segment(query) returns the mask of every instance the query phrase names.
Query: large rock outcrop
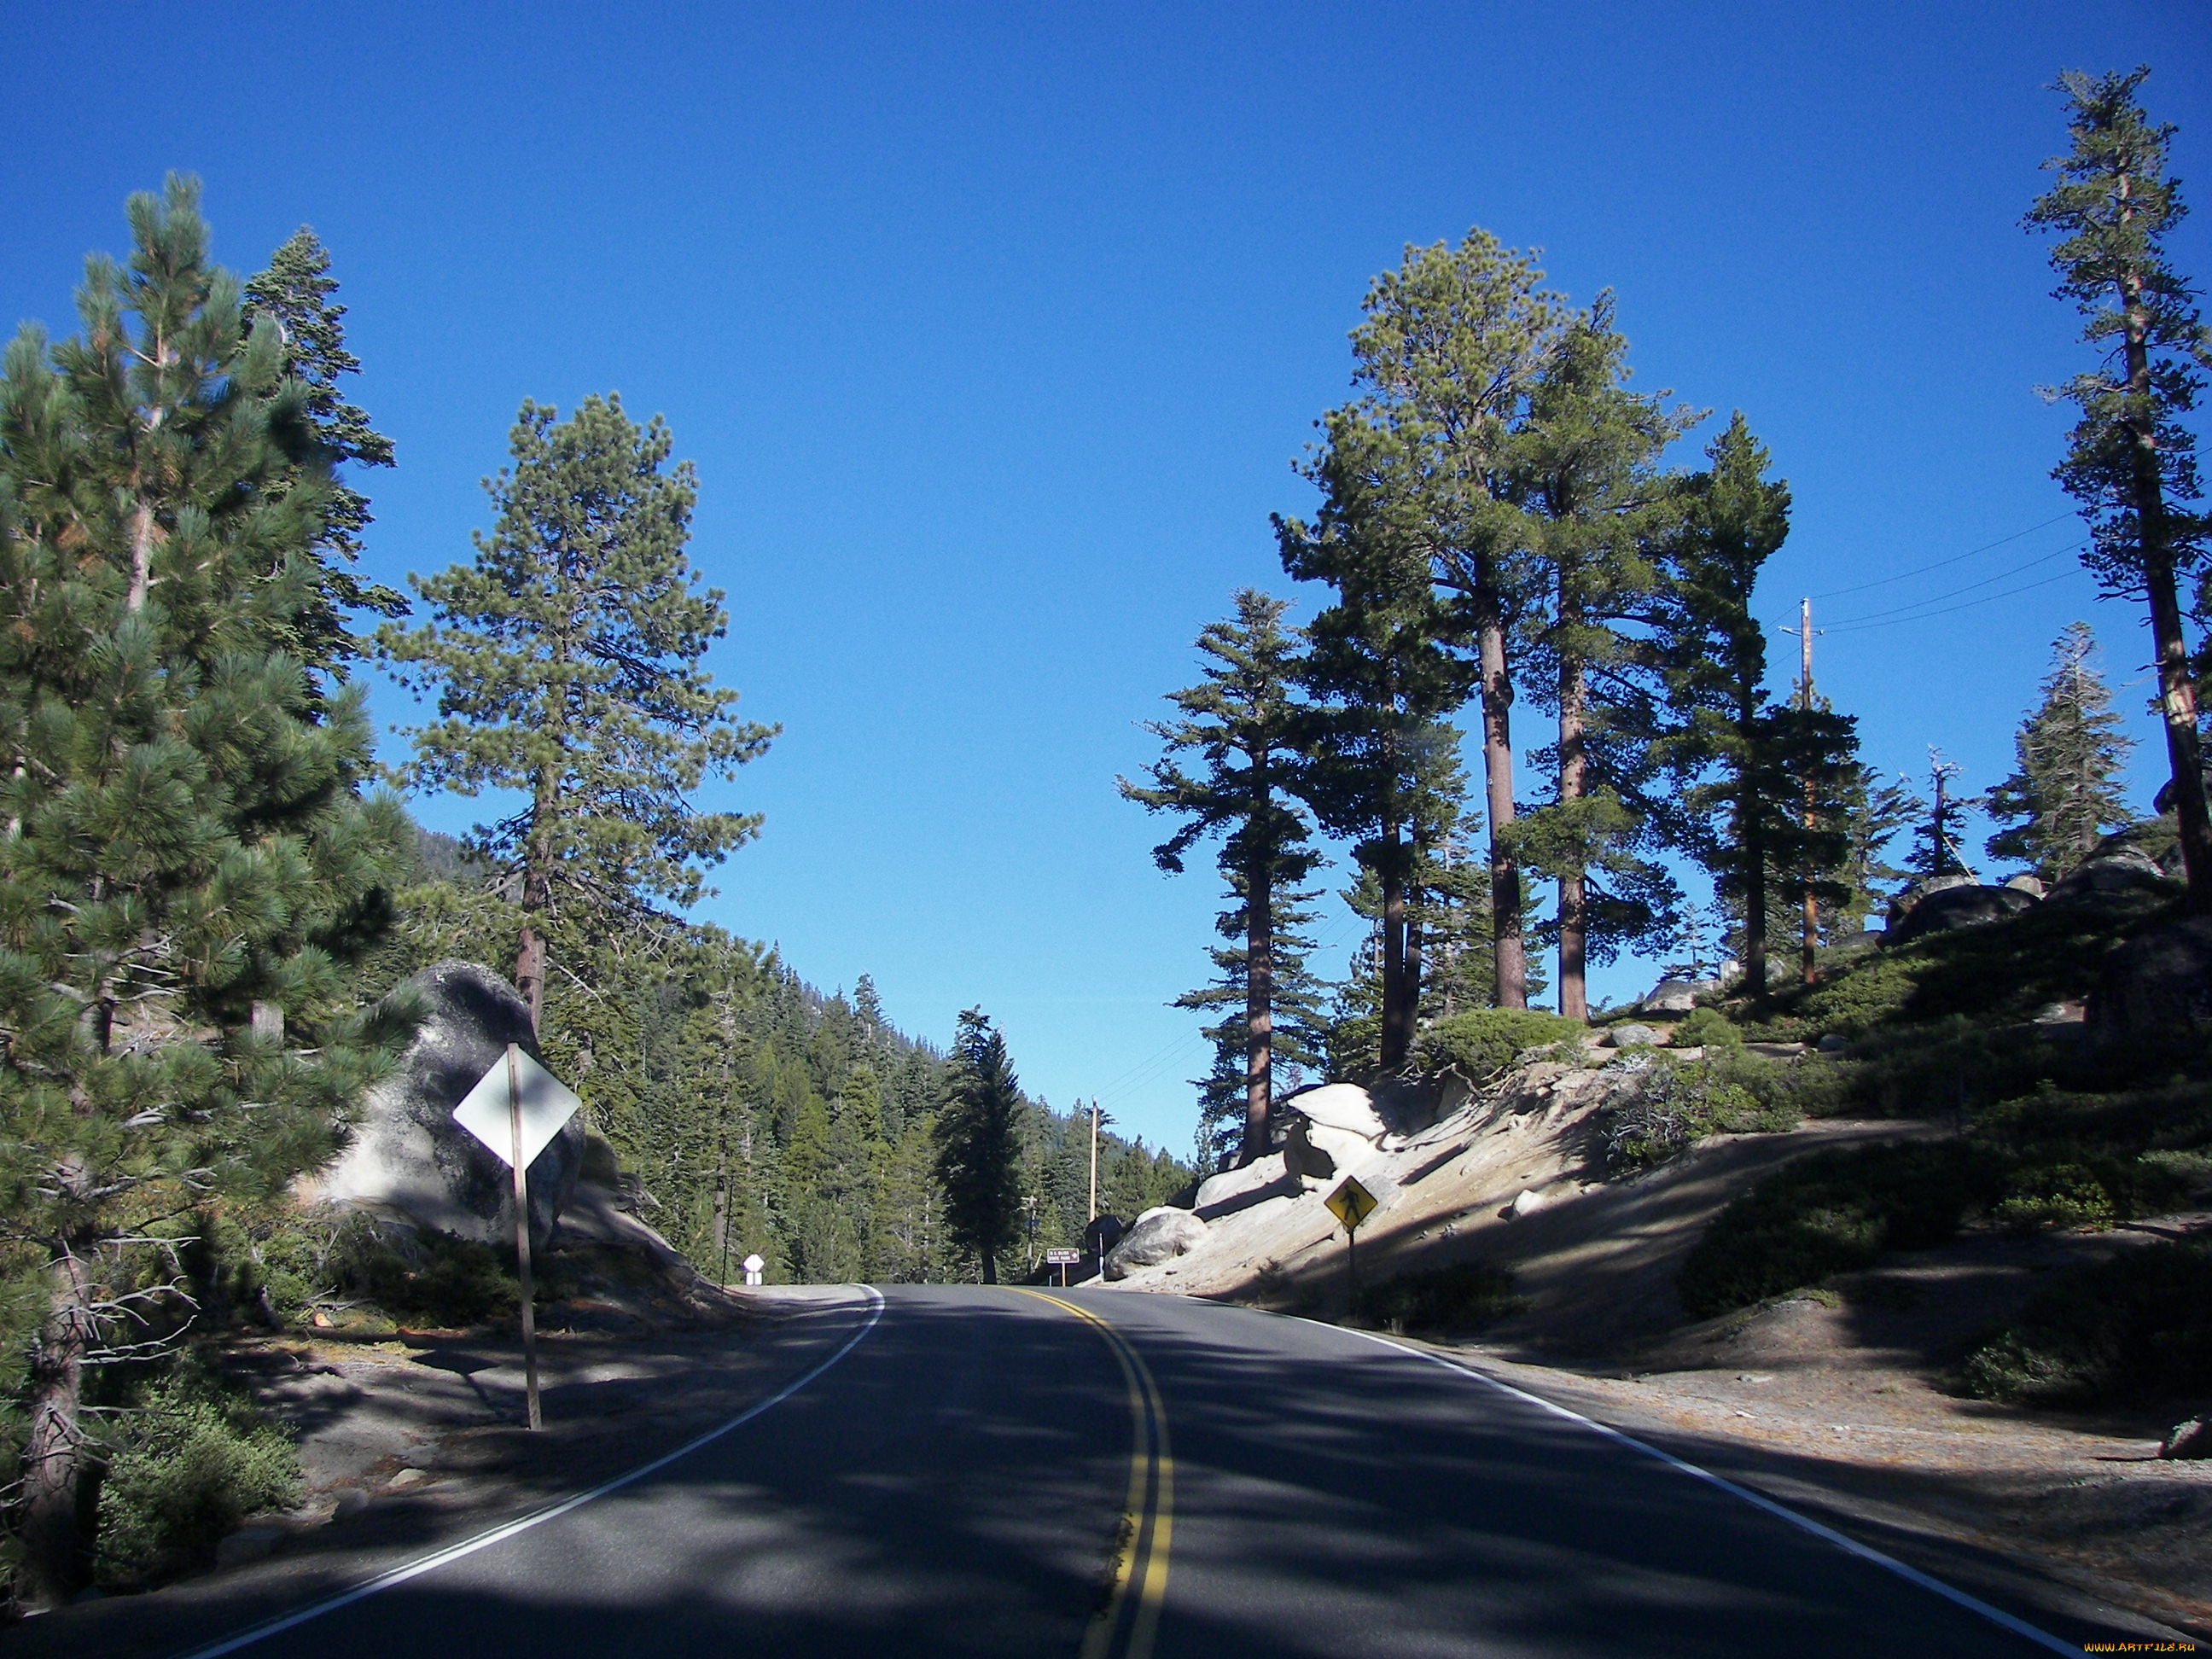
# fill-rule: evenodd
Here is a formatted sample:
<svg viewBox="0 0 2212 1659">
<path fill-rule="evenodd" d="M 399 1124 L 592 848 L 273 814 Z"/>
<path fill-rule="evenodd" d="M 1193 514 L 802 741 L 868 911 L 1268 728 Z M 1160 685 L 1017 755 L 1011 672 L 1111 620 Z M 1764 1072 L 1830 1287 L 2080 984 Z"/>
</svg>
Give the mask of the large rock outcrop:
<svg viewBox="0 0 2212 1659">
<path fill-rule="evenodd" d="M 2045 902 L 2062 904 L 2098 902 L 2137 893 L 2167 895 L 2176 890 L 2160 865 L 2143 850 L 2124 842 L 2108 842 L 2051 888 Z"/>
<path fill-rule="evenodd" d="M 1252 1164 L 1218 1173 L 1197 1184 L 1191 1209 L 1200 1221 L 1211 1221 L 1224 1215 L 1235 1213 L 1276 1197 L 1302 1195 L 1304 1186 L 1288 1169 L 1285 1154 L 1279 1151 L 1255 1160 Z"/>
<path fill-rule="evenodd" d="M 395 1074 L 370 1092 L 350 1145 L 337 1161 L 306 1184 L 302 1196 L 352 1207 L 395 1212 L 417 1224 L 484 1243 L 507 1243 L 514 1235 L 511 1175 L 504 1164 L 452 1120 L 454 1108 L 514 1042 L 535 1059 L 540 1055 L 526 1003 L 507 980 L 477 963 L 447 959 L 421 971 L 392 994 L 418 997 L 422 1022 Z M 541 1151 L 528 1170 L 532 1242 L 549 1243 L 584 1162 L 586 1131 L 579 1114 Z"/>
<path fill-rule="evenodd" d="M 1188 1251 L 1205 1241 L 1207 1225 L 1188 1211 L 1164 1206 L 1142 1212 L 1106 1257 L 1103 1266 L 1104 1279 L 1120 1280 L 1135 1269 L 1158 1265 Z"/>
<path fill-rule="evenodd" d="M 1923 878 L 1910 884 L 1890 902 L 1886 919 L 1887 929 L 1893 934 L 1914 908 L 1926 899 L 1938 893 L 1958 888 L 1978 885 L 1975 878 L 1962 873 Z"/>
<path fill-rule="evenodd" d="M 2033 896 L 2016 889 L 1964 882 L 1925 892 L 1888 931 L 1887 938 L 1892 944 L 1904 944 L 1929 934 L 1991 923 L 2033 908 L 2039 902 Z"/>
<path fill-rule="evenodd" d="M 1700 988 L 1698 982 L 1678 979 L 1668 979 L 1661 981 L 1636 1005 L 1637 1011 L 1647 1015 L 1663 1015 L 1680 1018 L 1692 1014 L 1697 1007 Z"/>
<path fill-rule="evenodd" d="M 1390 1129 L 1367 1090 L 1353 1084 L 1337 1083 L 1306 1090 L 1287 1097 L 1280 1105 L 1285 1121 L 1283 1149 L 1286 1170 L 1290 1175 L 1326 1181 L 1348 1170 L 1370 1158 Z"/>
<path fill-rule="evenodd" d="M 2212 916 L 2189 916 L 2138 934 L 2106 957 L 2084 1013 L 2090 1036 L 2100 1042 L 2154 1048 L 2166 1048 L 2212 1030 Z"/>
</svg>

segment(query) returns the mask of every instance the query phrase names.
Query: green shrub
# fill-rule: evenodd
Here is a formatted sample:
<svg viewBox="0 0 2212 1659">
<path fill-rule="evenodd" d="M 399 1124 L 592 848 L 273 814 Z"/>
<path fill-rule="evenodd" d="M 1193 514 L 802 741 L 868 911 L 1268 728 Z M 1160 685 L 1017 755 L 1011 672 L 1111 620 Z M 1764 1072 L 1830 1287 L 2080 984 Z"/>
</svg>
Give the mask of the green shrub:
<svg viewBox="0 0 2212 1659">
<path fill-rule="evenodd" d="M 1670 1042 L 1676 1047 L 1741 1047 L 1745 1040 L 1741 1030 L 1717 1008 L 1705 1005 L 1697 1008 L 1674 1028 Z"/>
<path fill-rule="evenodd" d="M 1773 1012 L 1755 1034 L 1785 1040 L 1808 1040 L 1830 1032 L 1856 1039 L 1893 1027 L 1966 1016 L 1984 1025 L 2025 1023 L 2045 1003 L 2084 997 L 2094 985 L 2103 957 L 2115 945 L 2164 911 L 2171 902 L 2156 894 L 2100 904 L 2043 906 L 1985 925 L 1931 934 L 1902 946 L 1886 946 L 1838 963 L 1814 987 L 1777 988 Z"/>
<path fill-rule="evenodd" d="M 1515 1293 L 1510 1272 L 1482 1264 L 1462 1264 L 1401 1273 L 1378 1285 L 1363 1288 L 1355 1301 L 1354 1319 L 1394 1330 L 1472 1328 L 1523 1310 L 1529 1305 L 1528 1298 Z"/>
<path fill-rule="evenodd" d="M 1577 1021 L 1539 1011 L 1498 1008 L 1473 1010 L 1436 1021 L 1422 1033 L 1417 1048 L 1417 1060 L 1425 1069 L 1438 1070 L 1451 1065 L 1477 1084 L 1488 1082 L 1510 1067 L 1522 1051 L 1562 1042 L 1579 1043 L 1586 1028 Z"/>
<path fill-rule="evenodd" d="M 514 1274 L 512 1251 L 431 1231 L 420 1231 L 380 1224 L 364 1216 L 347 1221 L 331 1255 L 331 1268 L 338 1287 L 350 1297 L 371 1302 L 400 1322 L 450 1328 L 466 1327 L 513 1316 L 519 1306 L 519 1285 Z M 556 1293 L 549 1262 L 546 1290 Z"/>
<path fill-rule="evenodd" d="M 2130 1249 L 2112 1261 L 2061 1272 L 2038 1290 L 2012 1323 L 1967 1358 L 1956 1381 L 1963 1392 L 1984 1399 L 2049 1405 L 2093 1406 L 2164 1393 L 2200 1393 L 2212 1383 L 2212 1244 L 2185 1241 Z"/>
<path fill-rule="evenodd" d="M 2008 1183 L 2004 1194 L 1990 1207 L 1990 1218 L 1997 1224 L 2019 1231 L 2080 1226 L 2107 1226 L 2116 1218 L 2116 1207 L 2111 1194 L 2094 1171 L 2079 1163 L 2063 1162 L 2026 1168 Z"/>
<path fill-rule="evenodd" d="M 2140 1161 L 2148 1169 L 2166 1176 L 2185 1199 L 2212 1188 L 2212 1156 L 2201 1150 L 2184 1151 L 2154 1150 L 2142 1154 Z"/>
<path fill-rule="evenodd" d="M 1823 1055 L 1802 1064 L 1775 1067 L 1783 1079 L 1780 1085 L 1790 1102 L 1805 1118 L 1821 1119 L 1868 1115 L 1863 1099 L 1863 1087 L 1856 1062 Z"/>
<path fill-rule="evenodd" d="M 1954 1016 L 1937 1021 L 1882 1030 L 1856 1038 L 1850 1059 L 1826 1059 L 1803 1069 L 1796 1086 L 1808 1116 L 1958 1118 L 2031 1091 L 2047 1077 L 2057 1058 L 2033 1039 Z"/>
<path fill-rule="evenodd" d="M 1682 1304 L 1693 1318 L 1709 1317 L 1812 1285 L 1832 1273 L 1869 1267 L 1884 1249 L 1923 1248 L 1951 1238 L 1968 1215 L 1994 1202 L 2002 1191 L 2005 1171 L 1986 1149 L 1960 1141 L 1832 1150 L 1815 1153 L 1787 1166 L 1722 1210 L 1687 1258 L 1677 1280 Z"/>
<path fill-rule="evenodd" d="M 246 1399 L 227 1387 L 204 1364 L 187 1353 L 163 1377 L 138 1388 L 130 1405 L 111 1420 L 115 1423 L 100 1504 L 95 1563 L 99 1582 L 113 1587 L 143 1584 L 209 1562 L 218 1541 L 249 1514 L 288 1506 L 297 1500 L 301 1477 L 296 1448 L 283 1431 L 262 1420 Z"/>
<path fill-rule="evenodd" d="M 1607 1126 L 1607 1159 L 1617 1171 L 1645 1170 L 1678 1153 L 1697 1139 L 1719 1133 L 1787 1132 L 1798 1127 L 1802 1116 L 1790 1098 L 1782 1066 L 1737 1051 L 1691 1062 L 1664 1055 L 1655 1056 L 1635 1096 L 1609 1115 Z"/>
</svg>

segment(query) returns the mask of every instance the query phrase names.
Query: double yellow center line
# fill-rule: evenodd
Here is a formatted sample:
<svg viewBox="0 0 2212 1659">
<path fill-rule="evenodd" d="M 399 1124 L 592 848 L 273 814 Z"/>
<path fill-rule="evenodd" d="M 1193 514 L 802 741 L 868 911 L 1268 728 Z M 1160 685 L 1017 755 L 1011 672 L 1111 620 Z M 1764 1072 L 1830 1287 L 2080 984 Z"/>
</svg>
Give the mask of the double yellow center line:
<svg viewBox="0 0 2212 1659">
<path fill-rule="evenodd" d="M 1115 1541 L 1107 1595 L 1086 1632 L 1080 1659 L 1149 1659 L 1154 1644 L 1167 1580 L 1172 1524 L 1173 1468 L 1164 1407 L 1158 1389 L 1141 1356 L 1109 1322 L 1076 1304 L 1034 1290 L 1010 1287 L 1059 1308 L 1087 1323 L 1102 1337 L 1116 1360 L 1126 1384 L 1133 1425 L 1133 1443 L 1127 1498 Z"/>
</svg>

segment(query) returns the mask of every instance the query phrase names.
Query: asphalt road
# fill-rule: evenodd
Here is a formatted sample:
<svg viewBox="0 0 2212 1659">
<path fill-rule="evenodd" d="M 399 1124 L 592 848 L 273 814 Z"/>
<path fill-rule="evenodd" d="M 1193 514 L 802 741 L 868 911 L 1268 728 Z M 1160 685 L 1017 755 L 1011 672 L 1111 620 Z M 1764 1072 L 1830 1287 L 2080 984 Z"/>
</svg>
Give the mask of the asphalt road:
<svg viewBox="0 0 2212 1659">
<path fill-rule="evenodd" d="M 2078 1651 L 2093 1628 L 2050 1634 L 1966 1606 L 1618 1437 L 1439 1364 L 1349 1332 L 1204 1304 L 1125 1293 L 901 1287 L 820 1316 L 850 1322 L 809 1377 L 726 1434 L 590 1501 L 452 1550 L 405 1577 L 271 1630 L 202 1641 L 193 1652 L 324 1659 L 463 1655 L 482 1659 L 705 1659 L 705 1656 L 1064 1655 L 1094 1659 L 1370 1656 L 2005 1655 Z"/>
</svg>

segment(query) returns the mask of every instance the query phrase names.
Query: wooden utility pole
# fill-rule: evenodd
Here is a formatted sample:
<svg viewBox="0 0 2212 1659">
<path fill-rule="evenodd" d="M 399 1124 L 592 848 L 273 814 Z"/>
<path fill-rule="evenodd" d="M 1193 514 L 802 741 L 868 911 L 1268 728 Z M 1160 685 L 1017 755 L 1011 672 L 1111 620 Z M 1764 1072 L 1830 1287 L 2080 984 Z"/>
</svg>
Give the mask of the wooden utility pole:
<svg viewBox="0 0 2212 1659">
<path fill-rule="evenodd" d="M 1816 957 L 1819 939 L 1819 914 L 1811 872 L 1807 871 L 1802 886 L 1802 917 L 1801 948 L 1802 982 L 1809 987 L 1817 981 Z M 1801 670 L 1797 698 L 1799 710 L 1809 714 L 1814 707 L 1813 668 L 1813 642 L 1814 633 L 1811 620 L 1811 599 L 1801 599 L 1801 625 L 1796 631 L 1801 640 Z M 1805 799 L 1802 823 L 1808 833 L 1814 828 L 1815 811 L 1814 782 L 1808 776 L 1804 786 Z"/>
<path fill-rule="evenodd" d="M 1094 1097 L 1091 1103 L 1090 1174 L 1089 1220 L 1095 1221 L 1098 1216 L 1097 1185 L 1098 1141 L 1100 1121 L 1099 1104 Z"/>
</svg>

